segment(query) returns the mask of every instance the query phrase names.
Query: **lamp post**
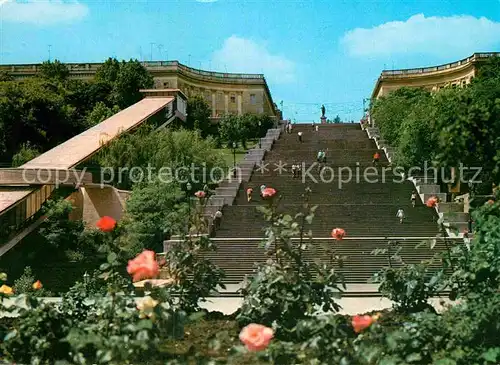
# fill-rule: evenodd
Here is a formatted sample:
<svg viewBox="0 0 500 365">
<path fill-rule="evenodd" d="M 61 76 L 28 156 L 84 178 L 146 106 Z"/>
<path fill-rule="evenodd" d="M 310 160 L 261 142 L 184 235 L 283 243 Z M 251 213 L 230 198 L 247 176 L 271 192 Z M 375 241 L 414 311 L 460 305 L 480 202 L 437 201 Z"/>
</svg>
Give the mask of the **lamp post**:
<svg viewBox="0 0 500 365">
<path fill-rule="evenodd" d="M 236 146 L 237 146 L 236 142 L 234 142 L 232 143 L 233 153 L 233 177 L 236 177 Z"/>
<path fill-rule="evenodd" d="M 191 212 L 191 192 L 192 186 L 189 182 L 186 184 L 186 188 L 188 197 L 188 218 L 187 222 L 188 226 L 188 235 L 189 233 L 190 226 Z"/>
<path fill-rule="evenodd" d="M 259 130 L 259 149 L 263 148 L 261 146 L 261 133 L 262 135 L 261 126 L 262 124 L 260 120 L 259 120 L 258 124 Z"/>
</svg>

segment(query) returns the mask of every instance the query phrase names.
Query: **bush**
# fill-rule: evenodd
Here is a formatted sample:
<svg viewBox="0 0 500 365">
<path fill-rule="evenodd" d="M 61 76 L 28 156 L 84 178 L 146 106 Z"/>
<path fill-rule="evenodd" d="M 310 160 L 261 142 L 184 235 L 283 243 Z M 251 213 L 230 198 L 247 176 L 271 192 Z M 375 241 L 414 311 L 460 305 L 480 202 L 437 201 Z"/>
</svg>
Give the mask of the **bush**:
<svg viewBox="0 0 500 365">
<path fill-rule="evenodd" d="M 266 230 L 265 245 L 269 259 L 267 263 L 258 267 L 256 272 L 242 290 L 244 297 L 238 320 L 241 324 L 254 322 L 274 327 L 277 331 L 277 336 L 284 339 L 295 338 L 296 325 L 299 320 L 310 317 L 320 309 L 324 311 L 336 311 L 341 308 L 334 300 L 340 296 L 341 290 L 338 284 L 339 276 L 333 267 L 333 263 L 338 259 L 331 247 L 327 247 L 328 256 L 325 263 L 307 263 L 303 258 L 303 254 L 308 246 L 305 237 L 306 224 L 311 224 L 317 207 L 310 207 L 306 199 L 305 212 L 297 214 L 294 220 L 290 215 L 280 215 L 276 213 L 276 208 L 271 197 L 268 207 L 259 207 L 270 225 Z M 297 236 L 301 238 L 298 244 L 293 244 L 291 238 Z"/>
<path fill-rule="evenodd" d="M 28 266 L 24 268 L 24 274 L 19 278 L 15 280 L 13 288 L 16 294 L 31 294 L 31 296 L 42 297 L 48 297 L 52 296 L 52 293 L 44 288 L 36 289 L 32 286 L 36 281 L 36 279 L 32 273 L 31 267 Z"/>
</svg>

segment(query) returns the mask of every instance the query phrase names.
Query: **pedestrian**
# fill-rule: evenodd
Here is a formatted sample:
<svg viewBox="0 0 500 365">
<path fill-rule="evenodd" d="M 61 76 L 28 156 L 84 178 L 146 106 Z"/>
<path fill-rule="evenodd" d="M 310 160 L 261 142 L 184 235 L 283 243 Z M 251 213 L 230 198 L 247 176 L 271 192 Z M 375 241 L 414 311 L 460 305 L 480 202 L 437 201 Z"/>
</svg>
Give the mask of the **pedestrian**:
<svg viewBox="0 0 500 365">
<path fill-rule="evenodd" d="M 322 161 L 325 165 L 326 163 L 326 151 L 322 151 Z"/>
<path fill-rule="evenodd" d="M 404 213 L 403 209 L 400 208 L 397 212 L 396 217 L 400 218 L 399 219 L 400 224 L 402 224 L 405 217 L 405 213 Z"/>
<path fill-rule="evenodd" d="M 266 189 L 266 184 L 265 186 L 264 184 L 260 186 L 260 195 L 262 198 L 262 194 L 265 189 Z"/>
<path fill-rule="evenodd" d="M 469 232 L 466 228 L 463 233 L 463 238 L 464 242 L 469 252 L 470 250 L 470 240 Z"/>
<path fill-rule="evenodd" d="M 250 187 L 248 187 L 246 191 L 247 196 L 247 200 L 249 204 L 250 203 L 252 199 L 252 197 L 253 189 Z"/>
<path fill-rule="evenodd" d="M 373 162 L 372 162 L 374 166 L 378 166 L 380 158 L 380 155 L 378 151 L 373 155 Z"/>
<path fill-rule="evenodd" d="M 319 130 L 319 126 L 317 125 L 315 125 L 315 132 L 318 132 Z"/>
<path fill-rule="evenodd" d="M 214 222 L 215 230 L 218 230 L 220 228 L 222 216 L 222 212 L 219 210 L 218 209 L 214 215 Z"/>
<path fill-rule="evenodd" d="M 321 150 L 319 150 L 317 154 L 317 162 L 320 163 L 322 162 L 323 158 L 323 151 Z"/>
<path fill-rule="evenodd" d="M 316 130 L 317 127 L 315 122 L 313 120 L 312 126 L 313 130 Z"/>
<path fill-rule="evenodd" d="M 411 199 L 412 205 L 414 208 L 416 204 L 417 192 L 414 190 L 413 190 L 411 195 Z"/>
<path fill-rule="evenodd" d="M 302 133 L 300 130 L 298 133 L 298 138 L 299 142 L 303 143 L 301 142 L 303 142 L 302 137 Z"/>
</svg>

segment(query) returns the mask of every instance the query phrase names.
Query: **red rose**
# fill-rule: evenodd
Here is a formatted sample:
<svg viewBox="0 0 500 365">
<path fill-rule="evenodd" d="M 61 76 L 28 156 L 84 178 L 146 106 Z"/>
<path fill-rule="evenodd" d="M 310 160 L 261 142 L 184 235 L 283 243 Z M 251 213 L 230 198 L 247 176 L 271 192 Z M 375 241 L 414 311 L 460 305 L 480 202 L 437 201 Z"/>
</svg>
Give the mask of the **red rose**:
<svg viewBox="0 0 500 365">
<path fill-rule="evenodd" d="M 351 323 L 355 333 L 359 333 L 361 332 L 372 324 L 374 320 L 371 316 L 367 315 L 362 316 L 358 315 L 357 315 L 352 318 L 352 322 Z"/>
<path fill-rule="evenodd" d="M 109 232 L 113 231 L 116 226 L 116 220 L 111 217 L 107 216 L 103 216 L 105 217 L 100 218 L 96 225 L 101 231 L 105 232 Z"/>
</svg>

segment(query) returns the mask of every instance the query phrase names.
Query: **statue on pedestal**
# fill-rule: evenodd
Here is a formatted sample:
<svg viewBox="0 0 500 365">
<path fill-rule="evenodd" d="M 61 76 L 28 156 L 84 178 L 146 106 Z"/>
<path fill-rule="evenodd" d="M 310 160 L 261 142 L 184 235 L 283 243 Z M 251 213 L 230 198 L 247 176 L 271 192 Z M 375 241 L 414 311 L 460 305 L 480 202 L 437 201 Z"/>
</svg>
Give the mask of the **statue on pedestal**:
<svg viewBox="0 0 500 365">
<path fill-rule="evenodd" d="M 324 105 L 321 106 L 322 118 L 325 118 L 325 114 L 326 110 Z"/>
</svg>

